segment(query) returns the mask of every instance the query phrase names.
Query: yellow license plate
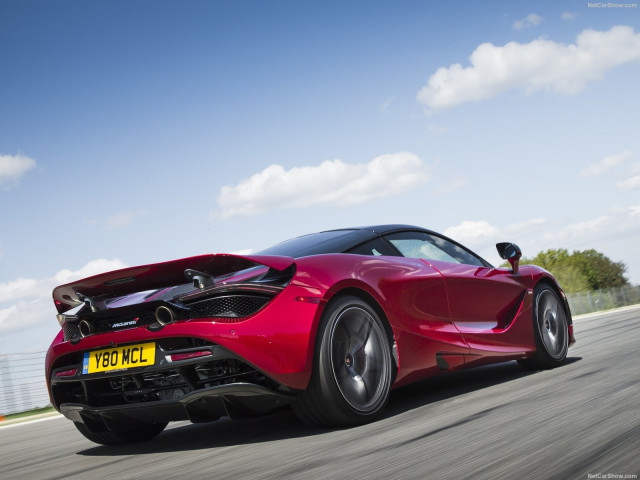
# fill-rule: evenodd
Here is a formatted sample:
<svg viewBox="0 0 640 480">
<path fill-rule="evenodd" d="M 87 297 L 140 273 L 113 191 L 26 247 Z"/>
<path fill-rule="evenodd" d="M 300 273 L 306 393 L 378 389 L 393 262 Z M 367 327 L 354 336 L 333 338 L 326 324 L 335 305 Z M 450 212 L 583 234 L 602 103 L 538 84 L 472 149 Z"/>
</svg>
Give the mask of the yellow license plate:
<svg viewBox="0 0 640 480">
<path fill-rule="evenodd" d="M 134 367 L 139 367 L 153 365 L 155 362 L 155 343 L 151 342 L 142 344 L 132 345 L 84 353 L 83 364 L 83 374 L 88 374 L 126 369 Z"/>
</svg>

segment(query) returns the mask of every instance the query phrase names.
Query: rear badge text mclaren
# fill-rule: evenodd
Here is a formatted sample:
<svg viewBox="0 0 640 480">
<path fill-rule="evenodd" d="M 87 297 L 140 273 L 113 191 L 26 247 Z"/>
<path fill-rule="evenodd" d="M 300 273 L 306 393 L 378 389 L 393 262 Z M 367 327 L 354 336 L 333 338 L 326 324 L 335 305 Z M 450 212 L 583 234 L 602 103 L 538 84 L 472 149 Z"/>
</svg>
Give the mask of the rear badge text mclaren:
<svg viewBox="0 0 640 480">
<path fill-rule="evenodd" d="M 132 319 L 134 320 L 128 321 L 120 322 L 112 324 L 111 328 L 114 329 L 129 326 L 134 326 L 137 324 L 138 318 Z"/>
</svg>

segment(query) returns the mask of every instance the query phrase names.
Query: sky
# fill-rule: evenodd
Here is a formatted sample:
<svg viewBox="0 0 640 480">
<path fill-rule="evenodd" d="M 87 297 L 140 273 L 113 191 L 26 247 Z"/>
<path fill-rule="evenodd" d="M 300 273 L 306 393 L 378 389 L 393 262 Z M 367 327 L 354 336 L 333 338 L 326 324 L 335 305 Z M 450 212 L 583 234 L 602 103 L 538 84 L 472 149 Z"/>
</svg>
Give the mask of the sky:
<svg viewBox="0 0 640 480">
<path fill-rule="evenodd" d="M 549 248 L 596 249 L 627 265 L 630 282 L 640 285 L 640 10 L 636 4 L 571 1 L 284 1 L 150 1 L 2 0 L 0 4 L 0 353 L 45 351 L 59 329 L 50 292 L 57 285 L 112 269 L 208 253 L 256 251 L 290 237 L 333 228 L 403 222 L 439 231 L 465 244 L 492 263 L 500 264 L 494 245 L 499 241 L 515 241 L 529 258 Z"/>
</svg>

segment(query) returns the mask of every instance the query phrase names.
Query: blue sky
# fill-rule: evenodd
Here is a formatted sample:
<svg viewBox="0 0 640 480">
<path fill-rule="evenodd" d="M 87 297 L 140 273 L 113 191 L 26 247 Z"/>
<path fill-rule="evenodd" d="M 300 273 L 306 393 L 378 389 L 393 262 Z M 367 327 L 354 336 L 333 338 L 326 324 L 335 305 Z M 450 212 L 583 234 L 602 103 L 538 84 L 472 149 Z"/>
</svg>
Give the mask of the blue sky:
<svg viewBox="0 0 640 480">
<path fill-rule="evenodd" d="M 640 148 L 638 129 L 640 62 L 640 10 L 630 5 L 590 7 L 587 2 L 265 1 L 112 1 L 108 2 L 3 0 L 0 9 L 0 353 L 44 350 L 58 329 L 50 290 L 56 285 L 105 270 L 210 252 L 254 251 L 299 234 L 331 228 L 382 223 L 409 223 L 442 231 L 471 247 L 496 264 L 495 241 L 515 241 L 529 257 L 546 248 L 595 249 L 627 264 L 631 282 L 640 283 Z"/>
</svg>

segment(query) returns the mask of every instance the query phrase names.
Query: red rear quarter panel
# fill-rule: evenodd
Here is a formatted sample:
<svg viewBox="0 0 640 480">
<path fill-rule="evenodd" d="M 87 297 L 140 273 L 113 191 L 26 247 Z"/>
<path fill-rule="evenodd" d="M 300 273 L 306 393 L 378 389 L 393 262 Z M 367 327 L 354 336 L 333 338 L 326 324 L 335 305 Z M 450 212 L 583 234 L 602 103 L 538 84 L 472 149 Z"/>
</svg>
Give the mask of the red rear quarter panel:
<svg viewBox="0 0 640 480">
<path fill-rule="evenodd" d="M 330 254 L 297 259 L 297 273 L 294 280 L 296 284 L 323 292 L 323 306 L 339 293 L 353 293 L 358 290 L 365 292 L 378 303 L 390 324 L 397 347 L 399 370 L 395 381 L 397 385 L 422 377 L 436 369 L 436 352 L 448 352 L 458 359 L 460 365 L 464 363 L 464 354 L 468 352 L 468 348 L 458 331 L 449 319 L 449 314 L 445 282 L 441 274 L 427 264 L 417 259 L 392 257 L 368 257 L 344 254 Z M 312 365 L 316 333 L 322 312 L 319 309 L 308 348 L 308 363 Z"/>
</svg>

